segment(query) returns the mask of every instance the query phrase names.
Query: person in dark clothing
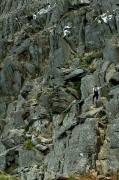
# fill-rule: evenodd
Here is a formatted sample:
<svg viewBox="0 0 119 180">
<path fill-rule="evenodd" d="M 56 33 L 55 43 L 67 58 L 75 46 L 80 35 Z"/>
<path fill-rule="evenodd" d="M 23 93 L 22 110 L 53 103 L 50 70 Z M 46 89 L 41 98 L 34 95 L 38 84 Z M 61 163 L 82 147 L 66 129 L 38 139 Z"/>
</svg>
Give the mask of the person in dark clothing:
<svg viewBox="0 0 119 180">
<path fill-rule="evenodd" d="M 95 97 L 97 101 L 98 99 L 99 92 L 98 94 L 99 89 L 101 89 L 101 87 L 97 87 L 97 85 L 95 85 L 93 89 L 93 97 L 92 102 L 94 105 L 94 101 Z"/>
</svg>

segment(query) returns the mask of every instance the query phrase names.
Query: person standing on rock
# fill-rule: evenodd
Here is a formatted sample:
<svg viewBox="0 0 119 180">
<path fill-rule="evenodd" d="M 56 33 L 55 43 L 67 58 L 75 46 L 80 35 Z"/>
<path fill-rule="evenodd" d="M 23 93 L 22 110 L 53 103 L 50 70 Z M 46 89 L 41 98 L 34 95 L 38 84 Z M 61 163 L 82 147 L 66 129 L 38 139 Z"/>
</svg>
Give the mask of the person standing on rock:
<svg viewBox="0 0 119 180">
<path fill-rule="evenodd" d="M 72 26 L 69 26 L 67 23 L 63 29 L 63 35 L 64 33 L 63 38 L 64 38 L 68 35 L 70 34 L 70 29 L 72 29 Z"/>
<path fill-rule="evenodd" d="M 94 105 L 94 101 L 95 97 L 97 101 L 98 100 L 99 92 L 98 94 L 99 89 L 103 88 L 101 87 L 97 87 L 97 85 L 95 85 L 93 89 L 93 97 L 92 102 Z"/>
<path fill-rule="evenodd" d="M 36 19 L 37 17 L 37 12 L 34 12 L 33 17 L 33 19 Z"/>
</svg>

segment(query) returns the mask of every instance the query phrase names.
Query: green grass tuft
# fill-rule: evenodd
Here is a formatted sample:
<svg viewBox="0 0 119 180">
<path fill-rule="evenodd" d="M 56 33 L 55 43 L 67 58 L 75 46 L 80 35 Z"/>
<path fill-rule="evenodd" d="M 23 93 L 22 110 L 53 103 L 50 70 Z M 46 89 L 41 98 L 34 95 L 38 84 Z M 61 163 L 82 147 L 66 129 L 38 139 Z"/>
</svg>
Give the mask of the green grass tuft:
<svg viewBox="0 0 119 180">
<path fill-rule="evenodd" d="M 5 173 L 0 171 L 0 180 L 20 180 L 20 178 L 14 177 L 9 175 Z"/>
<path fill-rule="evenodd" d="M 35 146 L 33 142 L 32 143 L 31 139 L 29 139 L 25 141 L 24 148 L 28 150 L 33 149 Z"/>
</svg>

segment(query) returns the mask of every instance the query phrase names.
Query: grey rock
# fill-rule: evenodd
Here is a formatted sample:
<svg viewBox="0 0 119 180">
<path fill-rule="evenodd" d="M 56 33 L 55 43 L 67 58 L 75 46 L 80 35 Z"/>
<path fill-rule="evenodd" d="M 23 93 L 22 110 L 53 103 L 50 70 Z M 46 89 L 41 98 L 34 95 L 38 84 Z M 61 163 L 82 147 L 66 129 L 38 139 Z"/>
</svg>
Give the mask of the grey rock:
<svg viewBox="0 0 119 180">
<path fill-rule="evenodd" d="M 58 34 L 55 33 L 55 29 L 50 36 L 50 43 L 51 47 L 50 54 L 50 60 L 53 68 L 54 67 L 59 67 L 59 68 L 63 67 L 66 62 L 67 64 L 67 61 L 71 58 L 71 54 L 72 50 L 68 44 L 60 37 L 59 38 Z"/>
<path fill-rule="evenodd" d="M 7 103 L 5 102 L 1 103 L 0 104 L 0 113 L 1 111 L 0 115 L 1 113 L 1 118 L 3 118 L 3 120 L 6 116 Z M 2 127 L 2 129 L 3 129 L 3 128 Z"/>
<path fill-rule="evenodd" d="M 115 72 L 110 80 L 111 84 L 116 85 L 118 85 L 119 83 L 119 72 Z"/>
<path fill-rule="evenodd" d="M 43 52 L 41 51 L 43 51 L 41 47 L 34 41 L 33 40 L 30 44 L 29 49 L 30 53 L 29 51 L 31 57 L 33 57 L 29 59 L 35 67 L 41 70 L 42 73 L 42 68 L 43 56 Z"/>
<path fill-rule="evenodd" d="M 21 63 L 17 61 L 13 61 L 15 62 L 11 61 L 9 58 L 4 61 L 4 65 L 1 72 L 1 80 L 0 84 L 2 91 L 6 94 L 13 95 L 13 92 L 12 87 L 14 83 L 18 83 L 19 90 L 19 92 L 23 81 L 22 80 L 22 73 L 21 75 L 22 70 Z M 18 87 L 17 90 L 18 92 Z"/>
<path fill-rule="evenodd" d="M 108 99 L 110 100 L 106 102 L 106 110 L 109 120 L 109 121 L 113 121 L 113 119 L 118 118 L 118 112 L 119 100 L 118 96 L 119 97 L 118 91 L 119 87 L 118 86 L 114 88 L 109 92 L 110 99 Z"/>
<path fill-rule="evenodd" d="M 24 40 L 28 38 L 28 34 L 24 32 L 21 32 L 20 34 L 15 41 L 15 45 L 18 46 L 22 44 Z"/>
<path fill-rule="evenodd" d="M 15 127 L 15 128 L 22 127 L 25 125 L 23 118 L 24 111 L 18 111 L 14 113 L 13 118 L 14 123 Z"/>
<path fill-rule="evenodd" d="M 19 167 L 23 167 L 22 168 L 31 166 L 35 164 L 36 164 L 41 161 L 42 157 L 42 156 L 39 152 L 38 150 L 38 152 L 35 150 L 19 150 L 19 158 L 18 159 Z"/>
<path fill-rule="evenodd" d="M 6 157 L 4 155 L 0 154 L 0 170 L 3 171 L 5 170 L 6 166 Z"/>
<path fill-rule="evenodd" d="M 93 75 L 87 75 L 81 79 L 81 95 L 82 93 L 81 99 L 86 99 L 91 93 L 92 95 L 94 84 L 95 84 Z"/>
<path fill-rule="evenodd" d="M 28 172 L 24 172 L 25 170 L 22 172 L 21 171 L 22 176 L 21 177 L 22 179 L 26 178 L 32 180 L 33 180 L 37 179 L 42 180 L 43 176 L 43 173 L 42 172 L 38 172 L 40 171 L 36 169 L 30 169 L 32 170 L 28 169 Z"/>
<path fill-rule="evenodd" d="M 44 151 L 48 149 L 48 147 L 41 144 L 37 144 L 36 147 L 39 151 Z"/>
<path fill-rule="evenodd" d="M 106 41 L 104 51 L 103 49 L 103 53 L 104 59 L 107 59 L 111 61 L 111 62 L 118 63 L 118 57 L 119 59 L 118 54 L 118 47 L 119 49 L 118 44 L 117 42 L 119 37 L 117 36 L 119 35 L 115 36 L 117 35 L 113 36 L 114 37 L 110 40 Z"/>
<path fill-rule="evenodd" d="M 6 149 L 1 140 L 0 138 L 0 154 L 6 150 Z"/>
<path fill-rule="evenodd" d="M 72 1 L 68 0 L 46 0 L 42 1 L 36 0 L 20 0 L 19 2 L 12 0 L 1 0 L 0 9 L 0 90 L 1 90 L 0 103 L 0 169 L 4 171 L 15 162 L 19 166 L 11 173 L 16 176 L 20 176 L 24 180 L 47 180 L 64 178 L 65 174 L 69 174 L 72 172 L 79 174 L 85 174 L 94 168 L 99 174 L 98 178 L 104 174 L 104 176 L 112 172 L 117 172 L 119 165 L 118 129 L 119 107 L 119 76 L 118 71 L 119 55 L 118 51 L 119 47 L 119 38 L 118 34 L 119 30 L 119 15 L 118 0 L 97 0 L 93 1 L 85 0 L 76 0 Z M 95 83 L 102 88 L 99 95 L 99 99 L 95 105 L 91 105 L 92 97 L 92 89 Z M 91 52 L 96 53 L 96 51 L 102 53 L 101 58 L 94 58 L 89 64 L 83 61 L 87 52 L 89 55 Z M 69 36 L 62 39 L 63 27 L 67 23 L 73 27 Z M 25 150 L 23 145 L 25 140 L 30 138 L 35 145 L 32 150 Z M 36 20 L 31 19 L 33 11 L 38 11 L 39 7 L 39 13 Z M 75 81 L 81 81 L 81 88 L 75 89 Z M 102 119 L 96 118 L 98 114 L 105 112 L 107 113 Z M 81 97 L 77 94 L 81 90 Z M 87 68 L 83 68 L 85 64 Z"/>
<path fill-rule="evenodd" d="M 118 150 L 119 152 L 118 147 L 118 127 L 119 129 L 118 119 L 113 119 L 112 123 L 111 124 L 107 126 L 106 135 L 104 143 L 104 145 L 101 150 L 99 154 L 99 161 L 102 169 L 102 173 L 105 174 L 108 172 L 108 167 L 109 165 L 112 170 L 113 168 L 113 171 L 117 172 L 118 166 Z"/>
<path fill-rule="evenodd" d="M 119 65 L 118 65 L 116 66 L 115 67 L 116 71 L 119 72 Z"/>
<path fill-rule="evenodd" d="M 91 118 L 96 117 L 94 116 L 103 110 L 103 107 L 99 107 L 99 108 L 94 109 L 84 113 L 79 116 L 80 121 L 83 122 L 87 119 L 85 118 Z"/>
<path fill-rule="evenodd" d="M 80 79 L 83 75 L 84 77 L 84 73 L 85 73 L 83 69 L 76 69 L 76 70 L 72 72 L 64 78 L 66 79 L 64 80 L 72 80 L 78 78 L 76 79 Z"/>
<path fill-rule="evenodd" d="M 54 113 L 58 113 L 63 112 L 66 108 L 67 110 L 68 105 L 74 100 L 74 97 L 73 96 L 69 94 L 64 91 L 58 91 L 60 92 L 53 93 L 49 96 L 48 101 L 51 106 L 52 112 Z"/>
<path fill-rule="evenodd" d="M 12 148 L 16 146 L 25 141 L 25 138 L 22 131 L 15 130 L 11 130 L 7 136 L 2 138 L 2 142 L 6 148 L 7 149 Z"/>
<path fill-rule="evenodd" d="M 31 63 L 26 62 L 26 68 L 29 73 L 33 75 L 36 75 L 36 70 L 34 66 L 35 65 L 29 64 Z"/>
<path fill-rule="evenodd" d="M 91 161 L 93 154 L 94 152 L 95 154 L 96 142 L 96 138 L 95 134 L 94 129 L 97 128 L 97 122 L 93 119 L 87 119 L 85 123 L 77 126 L 73 129 L 71 137 L 68 144 L 67 143 L 68 137 L 64 136 L 63 138 L 58 141 L 57 140 L 54 144 L 54 151 L 50 153 L 45 157 L 45 161 L 44 163 L 48 165 L 48 171 L 47 171 L 50 177 L 50 173 L 51 171 L 54 175 L 54 171 L 57 176 L 60 174 L 67 173 L 65 172 L 70 172 L 75 169 L 75 172 L 78 172 L 83 173 L 85 170 L 86 166 L 90 166 Z M 64 144 L 66 145 L 66 149 L 64 148 Z M 87 159 L 87 156 L 89 156 L 91 157 Z M 55 153 L 57 152 L 57 154 L 55 157 Z M 59 162 L 61 166 L 59 167 Z M 78 168 L 80 165 L 80 169 Z M 71 148 L 68 147 L 70 146 Z"/>
<path fill-rule="evenodd" d="M 17 48 L 16 52 L 18 55 L 21 54 L 27 50 L 28 50 L 28 49 L 30 46 L 30 39 L 26 39 L 22 44 L 22 45 Z"/>
</svg>

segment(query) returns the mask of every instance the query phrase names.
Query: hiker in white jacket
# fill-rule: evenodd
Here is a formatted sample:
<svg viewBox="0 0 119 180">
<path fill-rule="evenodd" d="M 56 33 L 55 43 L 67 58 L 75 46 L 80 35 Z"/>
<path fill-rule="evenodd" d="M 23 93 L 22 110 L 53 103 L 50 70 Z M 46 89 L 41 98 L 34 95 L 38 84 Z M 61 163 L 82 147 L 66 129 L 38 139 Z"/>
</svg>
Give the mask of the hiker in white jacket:
<svg viewBox="0 0 119 180">
<path fill-rule="evenodd" d="M 72 26 L 69 26 L 67 23 L 63 29 L 63 38 L 64 38 L 68 35 L 70 34 L 70 29 L 72 29 Z"/>
<path fill-rule="evenodd" d="M 97 101 L 98 99 L 98 94 L 99 96 L 98 90 L 102 88 L 103 87 L 97 87 L 97 85 L 95 85 L 93 89 L 93 96 L 92 103 L 94 103 L 94 101 L 95 97 Z"/>
</svg>

